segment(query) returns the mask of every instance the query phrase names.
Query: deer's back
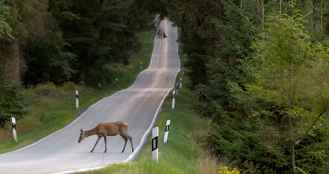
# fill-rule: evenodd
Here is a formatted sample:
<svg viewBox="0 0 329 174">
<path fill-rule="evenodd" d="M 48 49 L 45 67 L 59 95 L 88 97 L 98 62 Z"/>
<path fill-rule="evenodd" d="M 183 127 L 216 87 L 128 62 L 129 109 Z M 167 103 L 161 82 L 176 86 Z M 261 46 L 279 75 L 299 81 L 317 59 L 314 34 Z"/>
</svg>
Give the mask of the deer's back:
<svg viewBox="0 0 329 174">
<path fill-rule="evenodd" d="M 127 131 L 128 125 L 127 123 L 123 122 L 105 122 L 107 123 L 102 123 L 98 124 L 96 128 L 98 133 L 104 135 L 110 136 L 114 136 L 120 134 L 125 131 Z"/>
</svg>

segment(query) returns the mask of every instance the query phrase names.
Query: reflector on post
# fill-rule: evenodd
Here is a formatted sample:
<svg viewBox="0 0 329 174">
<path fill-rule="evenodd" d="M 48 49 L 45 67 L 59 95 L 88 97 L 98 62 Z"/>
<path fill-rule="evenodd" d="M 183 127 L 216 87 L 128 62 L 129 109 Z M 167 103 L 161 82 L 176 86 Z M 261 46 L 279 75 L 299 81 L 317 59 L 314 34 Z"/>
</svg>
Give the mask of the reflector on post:
<svg viewBox="0 0 329 174">
<path fill-rule="evenodd" d="M 166 122 L 164 136 L 164 144 L 167 144 L 168 140 L 169 132 L 170 128 L 171 120 L 167 120 Z"/>
<path fill-rule="evenodd" d="M 158 161 L 158 141 L 159 131 L 158 127 L 154 127 L 152 130 L 152 158 L 154 161 Z"/>
<path fill-rule="evenodd" d="M 79 107 L 79 91 L 77 90 L 75 90 L 75 106 L 77 110 Z"/>
<path fill-rule="evenodd" d="M 13 137 L 16 142 L 19 141 L 17 139 L 16 124 L 16 120 L 14 116 L 11 117 L 12 131 Z"/>
</svg>

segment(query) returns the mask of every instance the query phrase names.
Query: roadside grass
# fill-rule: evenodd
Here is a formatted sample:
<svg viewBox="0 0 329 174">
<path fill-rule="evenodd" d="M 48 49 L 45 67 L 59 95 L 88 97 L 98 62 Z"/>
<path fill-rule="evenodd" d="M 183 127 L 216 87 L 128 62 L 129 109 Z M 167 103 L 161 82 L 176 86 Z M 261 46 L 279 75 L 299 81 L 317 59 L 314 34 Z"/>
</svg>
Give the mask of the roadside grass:
<svg viewBox="0 0 329 174">
<path fill-rule="evenodd" d="M 115 65 L 116 75 L 117 81 L 110 86 L 105 86 L 98 89 L 88 87 L 81 85 L 77 85 L 69 82 L 61 86 L 56 86 L 51 83 L 42 84 L 34 88 L 24 90 L 24 95 L 28 103 L 30 103 L 27 115 L 17 123 L 18 143 L 12 140 L 9 124 L 5 129 L 0 129 L 0 153 L 2 153 L 14 150 L 32 143 L 45 136 L 61 128 L 62 128 L 76 118 L 79 112 L 81 112 L 89 106 L 103 97 L 108 96 L 119 90 L 126 88 L 133 83 L 138 73 L 148 66 L 153 46 L 153 38 L 151 32 L 141 32 L 138 36 L 141 43 L 141 49 L 131 57 L 130 64 L 126 66 L 120 65 Z M 80 93 L 80 109 L 77 111 L 74 107 L 74 90 L 78 89 Z"/>
<path fill-rule="evenodd" d="M 184 88 L 179 91 L 176 101 L 176 111 L 171 111 L 171 101 L 169 96 L 164 104 L 155 126 L 159 126 L 160 133 L 159 140 L 159 162 L 157 163 L 151 160 L 151 139 L 149 135 L 147 144 L 143 147 L 136 160 L 128 163 L 120 164 L 115 164 L 101 170 L 87 172 L 84 174 L 154 174 L 152 173 L 161 174 L 218 174 L 218 166 L 216 161 L 211 158 L 202 146 L 203 138 L 208 134 L 209 130 L 210 121 L 199 116 L 193 109 L 193 94 L 187 89 Z M 169 135 L 168 144 L 163 144 L 163 136 L 166 119 L 171 119 L 171 126 Z"/>
</svg>

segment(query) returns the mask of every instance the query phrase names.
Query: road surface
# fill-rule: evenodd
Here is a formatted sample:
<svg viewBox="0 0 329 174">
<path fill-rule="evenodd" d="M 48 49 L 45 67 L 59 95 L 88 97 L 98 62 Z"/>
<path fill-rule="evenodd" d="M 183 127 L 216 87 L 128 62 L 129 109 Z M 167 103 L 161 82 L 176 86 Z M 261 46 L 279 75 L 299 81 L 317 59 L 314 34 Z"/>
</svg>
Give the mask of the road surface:
<svg viewBox="0 0 329 174">
<path fill-rule="evenodd" d="M 166 31 L 168 37 L 164 39 L 155 38 L 153 51 L 149 67 L 140 73 L 137 77 L 136 81 L 128 88 L 102 99 L 90 107 L 78 118 L 69 125 L 31 145 L 15 151 L 0 155 L 0 174 L 32 174 L 69 173 L 101 168 L 111 164 L 129 161 L 135 157 L 147 138 L 146 134 L 150 131 L 164 99 L 168 94 L 170 90 L 174 87 L 176 76 L 180 69 L 180 63 L 178 54 L 177 33 L 177 29 L 172 25 L 170 21 L 165 20 L 161 23 L 161 27 Z M 124 121 L 129 123 L 129 132 L 132 136 L 136 150 L 132 154 L 129 142 L 125 153 L 120 153 L 124 142 L 119 136 L 108 138 L 108 153 L 104 154 L 104 141 L 100 141 L 94 153 L 89 152 L 96 140 L 96 136 L 85 139 L 81 144 L 77 143 L 80 128 L 87 129 L 92 128 L 100 122 L 106 121 Z"/>
</svg>

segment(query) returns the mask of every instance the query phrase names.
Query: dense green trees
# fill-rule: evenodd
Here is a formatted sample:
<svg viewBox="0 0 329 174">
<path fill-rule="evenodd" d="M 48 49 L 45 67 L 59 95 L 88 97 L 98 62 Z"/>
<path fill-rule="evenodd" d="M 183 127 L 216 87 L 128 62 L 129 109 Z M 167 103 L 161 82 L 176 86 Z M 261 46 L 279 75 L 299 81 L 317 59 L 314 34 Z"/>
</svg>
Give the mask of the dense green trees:
<svg viewBox="0 0 329 174">
<path fill-rule="evenodd" d="M 77 71 L 74 77 L 75 80 L 81 80 L 93 85 L 97 85 L 97 83 L 107 83 L 111 82 L 111 64 L 118 63 L 129 64 L 128 60 L 131 53 L 138 48 L 138 45 L 135 34 L 140 24 L 136 23 L 134 20 L 134 16 L 136 12 L 132 10 L 135 1 L 130 0 L 120 1 L 113 0 L 111 1 L 104 1 L 100 0 L 94 1 L 73 1 L 50 1 L 50 9 L 57 20 L 62 31 L 63 37 L 67 44 L 65 48 L 76 55 L 77 55 L 77 59 L 73 64 L 74 69 Z"/>
<path fill-rule="evenodd" d="M 191 1 L 181 0 L 174 1 L 162 0 L 157 1 L 149 0 L 96 0 L 92 1 L 86 0 L 0 0 L 0 40 L 1 46 L 14 45 L 20 49 L 26 63 L 23 81 L 28 85 L 49 81 L 59 84 L 69 80 L 95 85 L 111 83 L 115 64 L 129 64 L 129 57 L 139 46 L 136 40 L 136 32 L 151 24 L 152 14 L 158 13 L 169 16 L 180 28 L 180 39 L 183 55 L 186 60 L 185 68 L 191 79 L 191 85 L 198 97 L 196 108 L 205 116 L 214 120 L 213 134 L 209 136 L 209 143 L 213 151 L 239 167 L 243 173 L 326 173 L 329 169 L 329 140 L 328 109 L 329 99 L 328 82 L 329 58 L 328 42 L 329 26 L 329 1 L 321 0 L 195 0 Z M 12 87 L 10 83 L 0 83 L 0 91 L 6 91 L 0 99 L 0 107 L 7 107 L 3 115 L 18 114 L 24 112 L 24 107 L 20 101 L 19 87 Z M 10 101 L 5 94 L 11 94 Z"/>
<path fill-rule="evenodd" d="M 24 108 L 22 102 L 20 83 L 27 87 L 50 81 L 56 84 L 61 84 L 67 81 L 72 81 L 78 83 L 86 84 L 90 86 L 103 86 L 109 84 L 114 80 L 115 68 L 119 64 L 128 65 L 131 54 L 139 49 L 139 44 L 136 37 L 137 32 L 148 27 L 152 17 L 146 8 L 145 3 L 140 3 L 136 0 L 96 0 L 94 1 L 84 0 L 0 0 L 0 74 L 1 78 L 0 87 L 1 96 L 0 101 L 0 125 L 10 114 L 22 115 Z"/>
<path fill-rule="evenodd" d="M 290 173 L 294 169 L 301 169 L 308 172 L 315 173 L 322 173 L 328 169 L 326 159 L 329 155 L 324 144 L 327 144 L 328 128 L 328 121 L 326 117 L 328 109 L 328 84 L 323 78 L 329 76 L 328 66 L 329 60 L 329 53 L 325 45 L 318 43 L 315 44 L 310 41 L 310 36 L 305 30 L 299 18 L 295 18 L 285 16 L 272 18 L 265 30 L 254 43 L 253 47 L 255 52 L 243 67 L 245 68 L 248 75 L 254 79 L 245 84 L 245 91 L 236 85 L 232 85 L 231 90 L 238 103 L 238 107 L 242 109 L 245 114 L 236 117 L 242 120 L 246 120 L 246 122 L 239 123 L 229 122 L 220 122 L 228 125 L 225 129 L 218 127 L 220 133 L 216 135 L 215 143 L 220 149 L 222 148 L 228 153 L 235 149 L 228 150 L 221 143 L 232 146 L 239 144 L 248 149 L 242 154 L 235 154 L 241 157 L 245 155 L 246 160 L 255 162 L 254 164 L 266 171 L 274 173 Z M 234 131 L 247 133 L 245 136 L 241 136 L 226 137 L 227 129 Z M 254 156 L 255 150 L 249 146 L 256 147 L 258 155 Z M 245 138 L 246 135 L 249 140 L 240 141 L 241 138 Z M 237 127 L 237 124 L 243 127 Z M 243 125 L 239 124 L 247 124 L 248 126 Z"/>
<path fill-rule="evenodd" d="M 69 0 L 70 1 L 40 0 L 30 0 L 26 1 L 12 0 L 0 0 L 0 29 L 1 43 L 6 39 L 10 43 L 3 43 L 2 46 L 7 47 L 13 44 L 17 45 L 22 52 L 19 58 L 25 65 L 20 67 L 23 80 L 26 85 L 34 85 L 41 82 L 52 81 L 56 83 L 61 83 L 68 80 L 72 80 L 78 82 L 84 82 L 92 86 L 102 83 L 102 84 L 111 83 L 111 71 L 111 67 L 114 63 L 129 64 L 129 58 L 132 52 L 137 51 L 139 44 L 136 38 L 136 32 L 149 26 L 145 25 L 150 19 L 151 15 L 144 9 L 137 9 L 140 5 L 136 0 L 128 0 L 120 1 L 116 0 L 106 1 L 101 0 L 93 1 Z M 42 75 L 37 77 L 40 71 L 44 72 Z M 58 74 L 54 73 L 55 70 Z"/>
<path fill-rule="evenodd" d="M 211 59 L 219 51 L 223 51 L 218 49 L 220 47 L 221 41 L 223 39 L 221 31 L 222 33 L 224 29 L 221 27 L 223 22 L 223 14 L 222 3 L 219 1 L 205 0 L 189 2 L 185 1 L 175 1 L 170 4 L 169 14 L 174 21 L 180 26 L 181 30 L 181 35 L 180 39 L 183 44 L 182 48 L 184 52 L 189 58 L 186 64 L 187 67 L 190 67 L 186 73 L 190 75 L 192 82 L 192 87 L 194 88 L 200 84 L 206 84 L 208 81 L 208 71 L 207 65 Z"/>
<path fill-rule="evenodd" d="M 187 59 L 186 66 L 192 81 L 191 87 L 194 88 L 199 100 L 196 107 L 202 114 L 213 119 L 215 124 L 213 133 L 209 138 L 209 143 L 213 150 L 225 159 L 240 167 L 242 173 L 326 173 L 329 167 L 328 160 L 328 104 L 328 45 L 326 41 L 328 37 L 325 30 L 329 2 L 318 0 L 283 0 L 278 1 L 256 0 L 231 0 L 185 1 L 181 0 L 169 4 L 172 17 L 181 28 L 181 39 L 183 52 Z"/>
<path fill-rule="evenodd" d="M 60 43 L 52 42 L 47 40 L 39 39 L 37 40 L 33 40 L 26 48 L 26 64 L 28 68 L 27 72 L 25 74 L 25 80 L 24 78 L 26 84 L 35 84 L 44 82 L 49 81 L 53 82 L 57 84 L 60 84 L 71 79 L 75 71 L 70 65 L 76 60 L 76 55 L 70 52 L 66 51 L 66 52 L 61 49 L 62 47 Z"/>
<path fill-rule="evenodd" d="M 328 169 L 326 162 L 329 155 L 324 146 L 322 149 L 314 148 L 327 143 L 328 121 L 326 117 L 328 109 L 329 99 L 328 82 L 325 78 L 329 76 L 329 51 L 325 44 L 317 43 L 312 43 L 310 36 L 305 30 L 302 21 L 299 17 L 288 17 L 284 16 L 271 19 L 267 28 L 264 36 L 255 41 L 254 49 L 255 51 L 251 73 L 255 77 L 255 81 L 248 88 L 249 96 L 270 106 L 279 106 L 282 116 L 273 113 L 270 117 L 276 117 L 277 122 L 270 121 L 268 125 L 263 127 L 264 130 L 274 130 L 279 132 L 279 134 L 273 133 L 268 135 L 275 136 L 269 141 L 278 140 L 271 146 L 277 146 L 282 148 L 280 153 L 289 152 L 285 159 L 290 159 L 292 169 L 302 168 L 304 170 L 314 173 L 322 173 Z M 261 108 L 260 113 L 265 113 L 268 109 Z M 258 102 L 250 102 L 256 106 Z M 280 126 L 274 124 L 279 122 Z M 268 115 L 264 114 L 265 118 Z"/>
<path fill-rule="evenodd" d="M 26 105 L 24 101 L 25 101 L 22 94 L 22 88 L 19 84 L 12 82 L 7 81 L 0 77 L 0 127 L 4 127 L 9 121 L 11 116 L 15 116 L 17 119 L 21 118 L 26 111 Z"/>
<path fill-rule="evenodd" d="M 13 38 L 12 34 L 13 30 L 11 26 L 10 25 L 10 7 L 7 5 L 6 5 L 4 0 L 1 0 L 0 3 L 0 38 L 3 39 Z"/>
</svg>

